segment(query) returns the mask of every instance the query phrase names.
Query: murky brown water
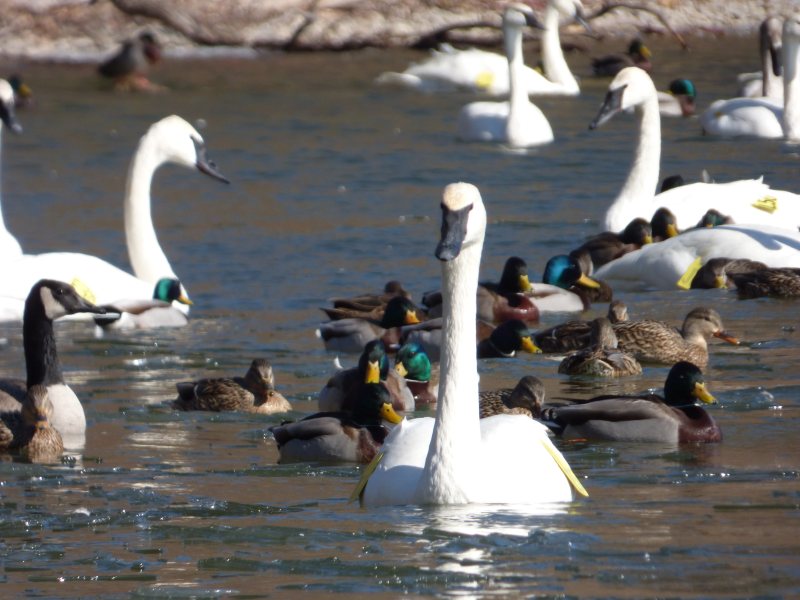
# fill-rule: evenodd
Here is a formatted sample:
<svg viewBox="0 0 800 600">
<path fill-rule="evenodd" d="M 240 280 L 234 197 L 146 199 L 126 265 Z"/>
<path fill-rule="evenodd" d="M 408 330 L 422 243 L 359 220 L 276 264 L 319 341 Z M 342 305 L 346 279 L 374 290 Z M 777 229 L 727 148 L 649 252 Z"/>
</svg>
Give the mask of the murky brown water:
<svg viewBox="0 0 800 600">
<path fill-rule="evenodd" d="M 359 475 L 356 466 L 280 465 L 268 428 L 282 417 L 177 413 L 162 404 L 174 394 L 174 382 L 210 373 L 239 374 L 254 356 L 270 357 L 280 386 L 301 415 L 315 409 L 314 397 L 332 370 L 332 358 L 313 335 L 327 297 L 380 288 L 388 278 L 400 278 L 415 295 L 438 285 L 439 265 L 434 258 L 441 187 L 454 180 L 469 180 L 481 187 L 490 217 L 482 275 L 495 279 L 509 254 L 522 255 L 538 278 L 547 259 L 598 228 L 597 222 L 625 176 L 634 132 L 632 119 L 619 119 L 597 132 L 586 131 L 608 83 L 584 78 L 580 99 L 540 101 L 557 135 L 555 144 L 525 155 L 455 142 L 455 115 L 466 96 L 424 96 L 372 86 L 373 76 L 419 57 L 414 52 L 368 52 L 333 55 L 267 55 L 258 61 L 166 62 L 153 76 L 173 90 L 160 96 L 119 96 L 98 89 L 91 67 L 28 66 L 24 72 L 38 94 L 38 107 L 19 115 L 25 135 L 3 141 L 3 206 L 6 222 L 28 252 L 77 249 L 126 265 L 121 209 L 126 167 L 136 141 L 150 123 L 170 113 L 209 122 L 203 131 L 210 154 L 233 183 L 229 188 L 174 166 L 159 172 L 154 185 L 154 218 L 165 251 L 196 303 L 189 326 L 181 330 L 98 338 L 79 322 L 58 325 L 59 348 L 68 381 L 84 402 L 90 426 L 84 455 L 55 468 L 6 461 L 0 464 L 0 579 L 4 595 L 136 597 L 284 597 L 329 591 L 349 594 L 643 598 L 790 598 L 800 595 L 800 450 L 797 303 L 760 300 L 740 302 L 724 292 L 677 292 L 622 295 L 634 316 L 655 316 L 679 323 L 688 310 L 703 303 L 717 306 L 729 330 L 747 342 L 739 348 L 714 346 L 707 381 L 721 403 L 712 409 L 726 436 L 719 446 L 679 448 L 634 444 L 576 444 L 563 448 L 592 495 L 549 517 L 532 517 L 502 508 L 484 513 L 459 509 L 364 510 L 345 502 Z M 699 137 L 696 120 L 664 123 L 663 172 L 698 178 L 703 167 L 719 180 L 764 174 L 775 187 L 800 190 L 799 155 L 773 142 L 717 142 Z M 733 93 L 735 72 L 756 68 L 753 40 L 708 40 L 684 54 L 665 42 L 654 42 L 660 87 L 680 74 L 696 81 L 700 106 Z M 482 386 L 508 386 L 528 372 L 544 379 L 550 396 L 581 397 L 662 386 L 666 368 L 650 368 L 642 376 L 602 386 L 569 383 L 547 357 L 482 362 Z M 19 326 L 0 324 L 0 376 L 24 374 Z M 577 74 L 588 74 L 587 55 L 568 57 Z"/>
</svg>

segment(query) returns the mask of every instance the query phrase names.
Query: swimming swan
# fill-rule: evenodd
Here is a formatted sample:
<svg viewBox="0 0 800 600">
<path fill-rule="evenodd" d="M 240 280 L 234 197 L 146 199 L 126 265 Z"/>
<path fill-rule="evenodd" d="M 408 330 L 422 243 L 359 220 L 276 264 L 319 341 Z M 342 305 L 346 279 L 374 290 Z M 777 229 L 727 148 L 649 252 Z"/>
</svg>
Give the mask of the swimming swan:
<svg viewBox="0 0 800 600">
<path fill-rule="evenodd" d="M 464 90 L 497 96 L 509 94 L 510 85 L 507 60 L 503 55 L 473 48 L 460 50 L 444 44 L 439 50 L 434 50 L 426 61 L 412 64 L 402 73 L 388 72 L 381 74 L 375 81 L 380 84 L 395 84 L 425 92 Z M 579 85 L 566 63 L 560 41 L 558 26 L 560 15 L 578 22 L 590 29 L 583 16 L 583 9 L 580 0 L 549 0 L 543 18 L 546 28 L 541 40 L 541 53 L 545 76 L 532 68 L 525 66 L 521 69 L 521 84 L 528 95 L 577 96 L 580 92 Z"/>
<path fill-rule="evenodd" d="M 774 139 L 786 138 L 792 142 L 800 142 L 800 77 L 797 72 L 800 68 L 800 12 L 796 12 L 786 19 L 783 26 L 783 56 L 784 70 L 783 85 L 784 91 L 782 101 L 771 97 L 751 98 L 739 98 L 715 101 L 701 116 L 701 122 L 704 133 L 721 137 L 734 137 L 743 136 Z"/>
<path fill-rule="evenodd" d="M 783 81 L 781 73 L 782 23 L 778 17 L 772 16 L 763 20 L 759 28 L 759 56 L 762 68 L 760 72 L 742 73 L 737 76 L 739 87 L 737 97 L 768 97 L 780 102 L 783 100 Z"/>
<path fill-rule="evenodd" d="M 659 207 L 668 208 L 676 217 L 679 231 L 695 226 L 709 209 L 716 209 L 731 217 L 734 222 L 741 224 L 763 224 L 794 230 L 800 225 L 800 196 L 790 192 L 772 189 L 760 180 L 742 180 L 726 183 L 695 183 L 676 187 L 656 195 L 658 183 L 661 148 L 661 126 L 656 88 L 647 73 L 636 67 L 629 67 L 622 70 L 612 81 L 603 104 L 589 127 L 594 130 L 621 111 L 635 109 L 639 124 L 639 136 L 633 163 L 623 188 L 607 211 L 604 220 L 605 230 L 620 231 L 633 219 L 639 217 L 649 220 Z"/>
<path fill-rule="evenodd" d="M 22 129 L 21 125 L 16 121 L 14 113 L 14 92 L 12 87 L 5 79 L 0 79 L 0 120 L 7 128 L 16 133 L 20 133 Z M 20 256 L 22 252 L 21 246 L 15 237 L 6 228 L 2 213 L 2 208 L 0 205 L 0 260 L 5 261 Z M 0 134 L 2 131 L 2 125 L 0 125 Z"/>
<path fill-rule="evenodd" d="M 478 379 L 475 339 L 476 292 L 486 223 L 486 213 L 478 189 L 471 184 L 457 183 L 445 187 L 442 205 L 442 235 L 435 254 L 442 262 L 442 286 L 444 298 L 444 331 L 436 418 L 405 419 L 388 435 L 382 454 L 363 490 L 364 506 L 415 504 L 518 503 L 570 502 L 572 496 L 566 472 L 574 478 L 564 458 L 552 444 L 543 425 L 521 415 L 499 415 L 479 420 Z M 525 467 L 519 469 L 511 458 L 525 456 Z"/>
<path fill-rule="evenodd" d="M 458 137 L 463 141 L 501 142 L 513 147 L 526 147 L 550 143 L 554 138 L 551 126 L 542 111 L 531 102 L 522 83 L 523 62 L 522 43 L 523 28 L 527 25 L 534 27 L 541 27 L 532 10 L 525 5 L 513 4 L 506 8 L 503 19 L 504 43 L 507 57 L 510 83 L 510 100 L 502 102 L 473 102 L 462 107 L 457 122 Z"/>
<path fill-rule="evenodd" d="M 156 237 L 150 210 L 150 188 L 154 173 L 161 165 L 170 162 L 192 168 L 224 182 L 229 182 L 216 169 L 215 164 L 207 159 L 203 139 L 191 125 L 181 118 L 173 115 L 165 118 L 152 125 L 140 141 L 129 170 L 124 205 L 125 231 L 129 257 L 135 276 L 128 273 L 95 256 L 69 252 L 56 252 L 22 256 L 18 259 L 0 265 L 0 320 L 18 320 L 22 318 L 24 300 L 32 285 L 39 279 L 47 278 L 70 282 L 77 280 L 90 291 L 96 304 L 109 304 L 121 298 L 151 299 L 156 283 L 163 278 L 177 278 Z M 176 308 L 189 309 L 186 305 L 175 303 Z"/>
</svg>

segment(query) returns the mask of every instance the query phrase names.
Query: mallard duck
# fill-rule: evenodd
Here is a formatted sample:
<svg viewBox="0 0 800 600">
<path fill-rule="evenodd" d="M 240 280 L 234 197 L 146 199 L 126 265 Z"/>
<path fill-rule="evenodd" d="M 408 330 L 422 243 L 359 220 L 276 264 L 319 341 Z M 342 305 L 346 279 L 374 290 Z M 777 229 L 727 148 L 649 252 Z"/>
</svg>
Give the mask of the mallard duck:
<svg viewBox="0 0 800 600">
<path fill-rule="evenodd" d="M 396 296 L 402 296 L 410 300 L 411 296 L 409 292 L 405 290 L 401 282 L 397 280 L 390 280 L 385 285 L 382 293 L 377 294 L 373 293 L 365 293 L 350 297 L 343 297 L 333 298 L 330 300 L 334 308 L 339 309 L 350 309 L 360 311 L 370 311 L 378 307 L 385 307 L 388 302 Z"/>
<path fill-rule="evenodd" d="M 733 224 L 734 222 L 730 216 L 722 214 L 721 212 L 715 209 L 709 209 L 703 216 L 698 223 L 696 227 L 701 228 L 709 228 L 724 225 Z"/>
<path fill-rule="evenodd" d="M 402 327 L 401 340 L 402 344 L 413 343 L 419 343 L 433 363 L 438 363 L 441 355 L 443 320 L 440 316 L 415 325 Z M 478 344 L 490 336 L 497 326 L 482 320 L 476 319 L 475 327 L 476 335 L 475 343 Z"/>
<path fill-rule="evenodd" d="M 584 320 L 571 320 L 536 333 L 533 337 L 535 345 L 546 353 L 563 353 L 587 348 L 590 344 L 591 322 Z M 614 300 L 609 305 L 607 316 L 608 320 L 613 324 L 629 320 L 627 307 L 622 300 Z"/>
<path fill-rule="evenodd" d="M 65 382 L 60 367 L 52 321 L 61 317 L 78 313 L 101 313 L 105 310 L 84 300 L 71 285 L 56 280 L 40 280 L 31 289 L 25 302 L 23 321 L 23 342 L 27 375 L 26 381 L 7 379 L 0 380 L 0 413 L 20 413 L 29 388 L 39 384 L 47 386 L 48 397 L 53 409 L 49 422 L 60 434 L 68 449 L 81 449 L 85 443 L 86 420 L 84 411 L 79 399 Z"/>
<path fill-rule="evenodd" d="M 624 68 L 634 66 L 638 67 L 649 72 L 652 67 L 650 60 L 653 54 L 640 38 L 635 38 L 630 43 L 626 53 L 612 54 L 592 59 L 591 69 L 594 75 L 599 76 L 606 76 L 613 77 Z"/>
<path fill-rule="evenodd" d="M 693 115 L 696 110 L 696 89 L 692 81 L 688 79 L 676 79 L 670 82 L 667 92 L 658 92 L 659 109 L 661 116 L 674 117 L 688 117 Z"/>
<path fill-rule="evenodd" d="M 571 256 L 577 256 L 584 252 L 589 254 L 591 261 L 591 270 L 582 269 L 583 273 L 589 275 L 597 268 L 627 253 L 637 249 L 653 241 L 652 225 L 642 218 L 636 218 L 627 225 L 624 230 L 618 233 L 608 231 L 590 237 L 580 246 L 571 252 Z"/>
<path fill-rule="evenodd" d="M 113 80 L 115 89 L 119 91 L 145 91 L 149 92 L 160 91 L 165 88 L 149 81 L 146 74 L 149 66 L 159 61 L 161 56 L 161 45 L 152 33 L 146 31 L 141 33 L 136 37 L 125 41 L 114 55 L 99 65 L 98 72 L 101 76 Z"/>
<path fill-rule="evenodd" d="M 604 317 L 600 317 L 590 322 L 589 347 L 572 352 L 563 359 L 559 365 L 558 372 L 562 374 L 573 375 L 586 375 L 602 377 L 623 377 L 642 373 L 641 365 L 634 357 L 618 348 L 618 341 L 613 329 L 611 321 Z"/>
<path fill-rule="evenodd" d="M 535 417 L 539 415 L 545 398 L 545 387 L 541 380 L 534 376 L 523 376 L 515 387 L 488 391 L 479 392 L 479 409 L 480 419 L 502 414 L 511 414 Z"/>
<path fill-rule="evenodd" d="M 687 360 L 701 367 L 708 366 L 708 352 L 707 339 L 713 336 L 735 345 L 740 343 L 737 339 L 725 332 L 722 320 L 718 312 L 710 308 L 701 307 L 694 309 L 687 314 L 680 331 L 664 322 L 653 320 L 628 321 L 614 325 L 614 331 L 617 336 L 620 350 L 633 355 L 640 362 L 671 364 L 683 360 Z"/>
<path fill-rule="evenodd" d="M 32 386 L 28 389 L 20 412 L 4 413 L 0 415 L 0 451 L 8 450 L 17 452 L 31 462 L 39 463 L 46 462 L 54 462 L 59 459 L 64 449 L 63 441 L 60 434 L 50 425 L 50 419 L 53 413 L 53 407 L 48 397 L 48 391 L 45 385 L 38 384 Z"/>
<path fill-rule="evenodd" d="M 506 260 L 499 282 L 482 282 L 478 287 L 477 295 L 478 319 L 492 323 L 499 323 L 509 320 L 516 319 L 528 322 L 537 322 L 539 318 L 539 312 L 533 301 L 525 295 L 533 290 L 528 276 L 527 263 L 520 257 L 512 256 Z M 442 295 L 440 290 L 426 293 L 423 297 L 422 302 L 428 309 L 428 316 L 433 317 L 440 317 L 442 312 Z"/>
<path fill-rule="evenodd" d="M 107 312 L 103 315 L 94 317 L 95 323 L 104 330 L 115 329 L 149 329 L 161 327 L 182 327 L 188 323 L 188 316 L 173 306 L 173 301 L 186 305 L 194 304 L 185 294 L 179 280 L 175 278 L 162 278 L 156 283 L 152 300 L 138 299 L 123 299 L 107 305 L 103 305 Z"/>
<path fill-rule="evenodd" d="M 564 406 L 545 408 L 541 416 L 566 438 L 619 441 L 679 443 L 702 442 L 719 442 L 722 438 L 721 430 L 710 415 L 701 407 L 695 405 L 696 399 L 709 404 L 715 401 L 706 388 L 701 370 L 690 362 L 682 361 L 675 364 L 670 370 L 665 383 L 663 397 L 651 392 L 636 396 L 599 396 L 586 401 Z"/>
<path fill-rule="evenodd" d="M 403 344 L 395 356 L 395 371 L 404 378 L 409 389 L 414 397 L 416 407 L 435 404 L 438 396 L 439 368 L 432 365 L 430 360 L 422 345 L 414 342 Z"/>
<path fill-rule="evenodd" d="M 679 231 L 677 227 L 677 220 L 673 212 L 665 207 L 661 207 L 654 212 L 650 222 L 652 234 L 652 242 L 660 242 L 678 235 Z"/>
<path fill-rule="evenodd" d="M 735 288 L 734 280 L 729 277 L 729 274 L 738 274 L 749 273 L 758 270 L 769 269 L 764 263 L 745 259 L 733 259 L 721 257 L 708 260 L 697 272 L 691 282 L 691 289 Z"/>
<path fill-rule="evenodd" d="M 347 462 L 368 463 L 375 457 L 388 433 L 381 420 L 396 424 L 403 420 L 392 408 L 388 393 L 383 386 L 376 384 L 363 384 L 352 412 L 322 412 L 313 414 L 299 421 L 285 423 L 271 428 L 279 449 L 279 463 L 308 462 Z"/>
<path fill-rule="evenodd" d="M 361 318 L 346 318 L 321 324 L 317 331 L 317 335 L 323 340 L 327 350 L 355 353 L 360 353 L 367 343 L 375 339 L 382 339 L 387 349 L 396 349 L 400 341 L 400 328 L 405 325 L 416 324 L 420 322 L 418 309 L 410 300 L 402 296 L 397 296 L 388 302 L 382 318 L 379 322 Z"/>
<path fill-rule="evenodd" d="M 13 74 L 7 79 L 12 88 L 14 93 L 14 107 L 18 109 L 22 109 L 33 105 L 35 100 L 31 87 L 27 85 L 19 74 Z"/>
<path fill-rule="evenodd" d="M 524 322 L 517 320 L 511 320 L 500 324 L 493 330 L 489 337 L 478 343 L 477 350 L 477 358 L 511 358 L 516 356 L 517 352 L 542 353 L 533 343 L 531 333 Z"/>
<path fill-rule="evenodd" d="M 727 279 L 732 280 L 735 285 L 739 298 L 748 299 L 763 297 L 786 298 L 795 298 L 800 297 L 800 269 L 778 268 L 765 268 L 752 270 L 748 272 L 736 273 L 726 269 Z"/>
<path fill-rule="evenodd" d="M 366 344 L 359 358 L 357 367 L 341 370 L 330 378 L 318 396 L 319 410 L 327 412 L 338 411 L 351 411 L 356 403 L 358 394 L 364 384 L 382 384 L 389 391 L 392 405 L 397 410 L 410 412 L 415 409 L 414 397 L 405 380 L 401 375 L 389 368 L 389 362 L 383 342 L 378 339 Z"/>
<path fill-rule="evenodd" d="M 179 396 L 173 403 L 173 407 L 180 410 L 231 411 L 253 412 L 263 414 L 271 414 L 291 411 L 292 407 L 286 398 L 275 389 L 273 368 L 267 359 L 259 358 L 253 360 L 245 376 L 229 378 L 208 378 L 195 381 L 175 383 Z"/>
<path fill-rule="evenodd" d="M 524 504 L 532 507 L 551 502 L 569 502 L 572 498 L 570 482 L 582 493 L 586 493 L 563 457 L 553 445 L 544 426 L 531 419 L 515 415 L 501 415 L 480 419 L 476 408 L 478 401 L 478 369 L 475 348 L 475 302 L 487 215 L 477 187 L 467 183 L 454 183 L 446 187 L 441 201 L 442 219 L 441 234 L 434 254 L 441 262 L 445 312 L 444 317 L 440 388 L 436 418 L 405 419 L 393 429 L 383 445 L 380 459 L 371 465 L 370 474 L 350 497 L 361 497 L 365 506 L 403 505 Z M 525 458 L 525 469 L 507 459 L 512 456 Z"/>
<path fill-rule="evenodd" d="M 588 275 L 593 267 L 587 251 L 574 251 L 569 255 L 557 255 L 548 260 L 543 275 L 543 283 L 559 290 L 556 299 L 562 310 L 554 309 L 554 312 L 576 312 L 588 309 L 593 301 L 610 301 L 613 293 L 609 286 Z M 543 294 L 543 287 L 536 284 L 534 294 Z M 534 300 L 542 313 L 541 298 L 537 295 Z"/>
</svg>

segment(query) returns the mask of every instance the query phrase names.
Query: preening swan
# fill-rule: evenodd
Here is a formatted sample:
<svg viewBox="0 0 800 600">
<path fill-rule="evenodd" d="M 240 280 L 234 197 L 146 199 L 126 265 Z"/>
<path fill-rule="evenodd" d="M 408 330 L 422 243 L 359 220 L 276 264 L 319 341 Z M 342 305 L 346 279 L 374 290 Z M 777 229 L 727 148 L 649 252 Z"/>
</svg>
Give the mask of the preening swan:
<svg viewBox="0 0 800 600">
<path fill-rule="evenodd" d="M 661 126 L 656 88 L 647 73 L 636 67 L 629 67 L 621 71 L 611 83 L 603 104 L 589 128 L 593 129 L 608 121 L 619 112 L 634 108 L 639 124 L 639 137 L 632 166 L 622 189 L 606 213 L 604 220 L 604 230 L 619 231 L 635 218 L 640 217 L 649 220 L 659 207 L 668 208 L 676 217 L 679 231 L 695 226 L 709 209 L 716 209 L 732 218 L 736 224 L 765 224 L 796 231 L 800 221 L 800 196 L 790 192 L 772 189 L 760 180 L 740 180 L 723 184 L 707 183 L 696 183 L 680 186 L 656 195 L 658 185 L 661 148 Z"/>
<path fill-rule="evenodd" d="M 14 91 L 11 85 L 5 79 L 0 79 L 0 120 L 7 128 L 16 133 L 20 133 L 22 129 L 21 125 L 16 121 L 14 113 Z M 2 212 L 2 207 L 0 204 L 0 260 L 5 261 L 18 256 L 22 254 L 22 250 L 20 245 L 16 238 L 6 228 Z M 0 133 L 2 133 L 2 125 L 0 125 Z"/>
<path fill-rule="evenodd" d="M 742 136 L 777 139 L 786 137 L 791 142 L 800 142 L 800 77 L 797 72 L 800 68 L 800 12 L 796 12 L 784 21 L 783 30 L 783 63 L 784 67 L 783 88 L 783 100 L 772 97 L 750 98 L 736 98 L 729 100 L 717 100 L 701 115 L 701 122 L 704 133 L 722 137 L 735 137 Z"/>
<path fill-rule="evenodd" d="M 512 4 L 505 9 L 503 20 L 504 42 L 507 57 L 510 83 L 510 100 L 503 102 L 474 102 L 463 106 L 458 116 L 457 128 L 459 140 L 468 141 L 501 142 L 513 147 L 526 147 L 549 143 L 554 139 L 552 129 L 547 119 L 540 109 L 530 102 L 527 92 L 522 84 L 522 73 L 524 66 L 522 48 L 522 35 L 525 26 L 542 27 L 529 7 L 521 4 Z"/>
<path fill-rule="evenodd" d="M 473 48 L 460 51 L 448 45 L 444 45 L 423 62 L 411 64 L 403 73 L 389 72 L 381 74 L 376 81 L 382 84 L 395 84 L 425 92 L 464 90 L 483 93 L 496 96 L 509 94 L 510 85 L 506 56 Z M 579 0 L 549 0 L 545 10 L 544 23 L 547 28 L 541 39 L 541 53 L 545 76 L 534 69 L 524 66 L 521 70 L 521 86 L 531 95 L 574 96 L 580 94 L 580 89 L 565 60 L 561 46 L 558 28 L 560 15 L 579 22 L 588 29 L 588 25 L 583 18 L 583 8 Z"/>
<path fill-rule="evenodd" d="M 88 289 L 98 304 L 109 304 L 121 298 L 132 299 L 151 299 L 155 285 L 162 278 L 177 278 L 157 239 L 151 216 L 150 203 L 150 188 L 154 173 L 162 164 L 170 162 L 196 169 L 216 179 L 228 182 L 207 158 L 203 138 L 191 125 L 181 118 L 173 115 L 165 118 L 152 125 L 140 141 L 129 170 L 124 205 L 125 231 L 129 257 L 135 276 L 128 273 L 95 256 L 78 253 L 64 252 L 24 255 L 13 261 L 7 261 L 0 265 L 0 320 L 19 320 L 22 316 L 23 303 L 32 285 L 39 279 L 47 278 L 70 282 L 77 280 Z M 188 309 L 186 305 L 175 303 L 176 308 Z"/>
<path fill-rule="evenodd" d="M 364 505 L 500 503 L 532 504 L 571 501 L 569 474 L 574 478 L 565 460 L 551 442 L 543 425 L 521 415 L 499 415 L 479 420 L 478 379 L 475 339 L 476 292 L 486 223 L 486 213 L 478 189 L 471 184 L 457 183 L 445 187 L 442 205 L 442 234 L 435 254 L 442 262 L 442 287 L 444 298 L 443 334 L 439 390 L 436 418 L 405 420 L 394 429 L 385 442 L 382 455 L 363 492 Z M 525 468 L 518 468 L 512 457 L 525 457 Z"/>
</svg>

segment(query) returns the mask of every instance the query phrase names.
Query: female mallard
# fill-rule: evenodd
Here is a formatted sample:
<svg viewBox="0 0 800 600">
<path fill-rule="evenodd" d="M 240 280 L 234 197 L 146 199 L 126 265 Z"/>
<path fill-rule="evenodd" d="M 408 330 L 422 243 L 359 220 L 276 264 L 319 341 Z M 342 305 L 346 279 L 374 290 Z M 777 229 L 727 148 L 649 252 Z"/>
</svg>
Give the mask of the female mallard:
<svg viewBox="0 0 800 600">
<path fill-rule="evenodd" d="M 652 67 L 650 60 L 652 55 L 649 49 L 640 38 L 634 38 L 630 43 L 626 53 L 611 54 L 592 59 L 592 71 L 595 76 L 606 76 L 613 77 L 624 68 L 628 67 L 635 66 L 649 72 Z"/>
<path fill-rule="evenodd" d="M 352 412 L 322 412 L 313 414 L 299 421 L 286 423 L 270 428 L 277 442 L 280 455 L 278 463 L 307 462 L 348 462 L 369 463 L 375 456 L 388 433 L 381 420 L 396 424 L 403 420 L 392 408 L 387 390 L 379 384 L 363 384 Z"/>
<path fill-rule="evenodd" d="M 716 337 L 732 344 L 739 344 L 738 340 L 725 332 L 722 320 L 718 312 L 710 308 L 701 307 L 694 309 L 687 314 L 680 331 L 662 321 L 650 320 L 628 321 L 614 325 L 614 330 L 619 341 L 619 349 L 633 355 L 638 361 L 651 363 L 672 364 L 682 360 L 691 362 L 701 367 L 708 366 L 708 353 L 707 338 Z"/>
<path fill-rule="evenodd" d="M 163 91 L 163 87 L 150 81 L 146 75 L 149 65 L 154 64 L 160 60 L 162 49 L 160 44 L 152 33 L 146 31 L 133 38 L 125 41 L 116 53 L 98 66 L 98 72 L 101 76 L 113 80 L 115 91 L 141 91 L 150 92 Z"/>
<path fill-rule="evenodd" d="M 405 379 L 406 383 L 414 398 L 415 406 L 435 404 L 438 396 L 439 366 L 433 367 L 429 358 L 423 347 L 419 343 L 411 342 L 403 345 L 398 351 L 395 357 L 395 371 Z"/>
<path fill-rule="evenodd" d="M 558 373 L 572 375 L 586 375 L 602 377 L 620 377 L 641 374 L 642 368 L 638 361 L 631 355 L 618 349 L 618 341 L 613 329 L 611 321 L 603 316 L 591 321 L 590 347 L 572 352 L 562 360 L 558 369 Z"/>
<path fill-rule="evenodd" d="M 385 347 L 381 340 L 374 340 L 366 344 L 359 358 L 357 367 L 340 371 L 331 377 L 320 392 L 318 399 L 319 410 L 327 412 L 336 411 L 352 411 L 357 401 L 357 397 L 364 384 L 381 384 L 389 391 L 393 408 L 402 411 L 413 411 L 415 407 L 414 397 L 405 380 L 400 374 L 390 369 Z"/>
<path fill-rule="evenodd" d="M 29 388 L 22 404 L 21 412 L 3 413 L 0 417 L 0 451 L 8 450 L 17 452 L 31 462 L 40 463 L 57 461 L 63 452 L 64 447 L 61 435 L 52 426 L 50 422 L 53 412 L 53 407 L 48 396 L 46 385 L 37 384 Z"/>
<path fill-rule="evenodd" d="M 517 320 L 511 320 L 500 324 L 493 330 L 489 337 L 478 343 L 477 350 L 477 358 L 514 358 L 517 352 L 542 353 L 533 343 L 531 334 L 524 322 Z"/>
<path fill-rule="evenodd" d="M 479 392 L 479 409 L 480 419 L 501 414 L 516 414 L 531 417 L 536 417 L 540 414 L 545 397 L 545 387 L 541 380 L 534 376 L 523 376 L 514 388 L 509 388 Z"/>
<path fill-rule="evenodd" d="M 590 342 L 591 325 L 589 321 L 581 320 L 571 320 L 541 331 L 534 335 L 533 340 L 536 346 L 546 353 L 562 353 L 587 348 Z M 610 303 L 607 315 L 608 320 L 613 324 L 628 320 L 627 306 L 620 300 L 615 300 Z"/>
<path fill-rule="evenodd" d="M 162 278 L 156 283 L 152 300 L 138 299 L 125 299 L 103 306 L 107 311 L 105 315 L 95 317 L 95 323 L 103 329 L 148 329 L 162 327 L 183 327 L 189 322 L 186 314 L 172 305 L 173 301 L 186 305 L 194 304 L 186 295 L 179 280 L 175 278 Z"/>
<path fill-rule="evenodd" d="M 782 268 L 765 268 L 743 273 L 727 273 L 727 277 L 734 282 L 739 298 L 748 299 L 763 297 L 786 298 L 795 298 L 800 297 L 800 269 Z"/>
<path fill-rule="evenodd" d="M 391 299 L 397 296 L 402 296 L 410 300 L 411 294 L 403 288 L 402 283 L 396 280 L 390 280 L 385 285 L 382 293 L 365 293 L 350 297 L 344 297 L 332 298 L 333 309 L 322 308 L 332 320 L 357 316 L 363 318 L 367 316 L 362 313 L 369 313 L 368 318 L 380 319 L 386 306 Z"/>
<path fill-rule="evenodd" d="M 317 331 L 317 335 L 323 340 L 327 350 L 354 353 L 360 353 L 368 342 L 380 338 L 388 348 L 395 348 L 399 345 L 400 337 L 400 328 L 405 325 L 410 325 L 419 323 L 418 309 L 411 301 L 403 296 L 398 296 L 391 299 L 387 304 L 382 318 L 377 322 L 370 319 L 360 318 L 346 318 L 321 324 Z"/>
<path fill-rule="evenodd" d="M 637 396 L 599 396 L 586 401 L 564 406 L 544 408 L 542 417 L 565 437 L 571 439 L 678 443 L 701 442 L 719 442 L 722 438 L 721 430 L 710 415 L 701 407 L 695 405 L 696 399 L 709 404 L 715 402 L 713 396 L 706 390 L 702 373 L 697 366 L 682 360 L 672 367 L 666 379 L 663 397 L 651 392 Z"/>
<path fill-rule="evenodd" d="M 637 249 L 653 241 L 653 234 L 650 223 L 641 218 L 636 218 L 627 225 L 624 230 L 619 233 L 608 231 L 592 236 L 570 254 L 579 255 L 585 251 L 590 255 L 592 267 L 590 271 L 582 270 L 585 274 L 591 274 L 593 270 L 627 253 Z"/>
<path fill-rule="evenodd" d="M 745 259 L 735 259 L 720 257 L 710 259 L 700 268 L 694 276 L 691 283 L 691 289 L 735 288 L 734 279 L 730 276 L 750 273 L 758 270 L 769 269 L 764 263 Z"/>
<path fill-rule="evenodd" d="M 292 407 L 286 398 L 275 390 L 273 369 L 268 360 L 260 358 L 253 360 L 244 377 L 201 379 L 197 381 L 176 383 L 178 397 L 173 403 L 173 407 L 180 410 L 231 411 L 253 412 L 263 414 L 270 414 L 290 411 Z"/>
<path fill-rule="evenodd" d="M 499 282 L 483 282 L 478 286 L 477 297 L 477 318 L 490 323 L 501 323 L 509 320 L 516 319 L 528 322 L 537 322 L 539 318 L 539 310 L 527 295 L 533 290 L 528 276 L 527 263 L 521 258 L 513 256 L 506 260 Z M 422 302 L 428 308 L 429 317 L 439 317 L 442 313 L 442 295 L 441 290 L 425 293 Z"/>
</svg>

